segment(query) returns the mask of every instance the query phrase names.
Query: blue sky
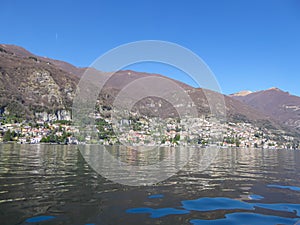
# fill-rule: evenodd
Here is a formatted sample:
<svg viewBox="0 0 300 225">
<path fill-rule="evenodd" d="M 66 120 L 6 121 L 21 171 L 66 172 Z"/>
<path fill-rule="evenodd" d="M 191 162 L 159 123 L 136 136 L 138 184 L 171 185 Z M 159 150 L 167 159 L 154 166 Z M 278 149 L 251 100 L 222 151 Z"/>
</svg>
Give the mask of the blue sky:
<svg viewBox="0 0 300 225">
<path fill-rule="evenodd" d="M 88 66 L 97 58 L 108 50 L 129 42 L 141 40 L 161 40 L 173 42 L 190 49 L 202 58 L 208 65 L 214 73 L 224 93 L 228 94 L 242 90 L 261 90 L 275 86 L 300 96 L 300 1 L 296 0 L 191 0 L 184 1 L 152 0 L 129 1 L 99 0 L 74 1 L 2 0 L 0 4 L 0 43 L 19 45 L 38 55 L 45 56 L 66 61 L 78 66 Z M 174 69 L 149 64 L 131 67 L 136 70 L 163 74 L 191 84 L 191 80 Z"/>
</svg>

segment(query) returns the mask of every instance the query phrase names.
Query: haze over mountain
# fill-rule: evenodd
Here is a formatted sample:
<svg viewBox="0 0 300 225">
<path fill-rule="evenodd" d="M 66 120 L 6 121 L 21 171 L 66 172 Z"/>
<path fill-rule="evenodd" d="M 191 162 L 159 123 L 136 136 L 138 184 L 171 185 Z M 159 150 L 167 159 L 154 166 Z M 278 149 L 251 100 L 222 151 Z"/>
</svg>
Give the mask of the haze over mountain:
<svg viewBox="0 0 300 225">
<path fill-rule="evenodd" d="M 37 112 L 45 112 L 55 114 L 61 114 L 61 111 L 70 111 L 72 107 L 72 103 L 75 93 L 77 85 L 86 68 L 78 68 L 68 63 L 61 61 L 37 56 L 18 46 L 0 44 L 0 108 L 2 113 L 30 118 L 34 118 Z M 296 114 L 300 105 L 298 102 L 299 98 L 295 96 L 293 97 L 278 90 L 265 91 L 263 95 L 255 93 L 244 92 L 230 97 L 224 95 L 228 120 L 231 121 L 249 122 L 263 127 L 294 132 L 285 126 L 293 127 L 298 127 L 300 123 Z M 122 88 L 131 82 L 140 78 L 150 76 L 156 76 L 163 77 L 162 75 L 128 71 L 119 71 L 114 74 L 106 84 L 99 98 L 99 103 L 102 108 L 111 108 L 115 98 Z M 161 117 L 176 116 L 176 113 L 171 105 L 161 99 L 149 98 L 141 102 L 136 107 L 145 114 L 158 113 Z M 210 108 L 202 88 L 194 88 L 178 81 L 174 81 L 178 84 L 186 91 L 196 105 L 199 114 L 207 116 L 210 112 Z M 221 94 L 211 91 L 205 91 L 214 96 Z M 104 73 L 95 70 L 95 74 L 100 75 Z M 262 105 L 269 101 L 268 108 Z M 287 122 L 282 123 L 283 119 Z M 157 113 L 155 109 L 159 109 Z"/>
</svg>

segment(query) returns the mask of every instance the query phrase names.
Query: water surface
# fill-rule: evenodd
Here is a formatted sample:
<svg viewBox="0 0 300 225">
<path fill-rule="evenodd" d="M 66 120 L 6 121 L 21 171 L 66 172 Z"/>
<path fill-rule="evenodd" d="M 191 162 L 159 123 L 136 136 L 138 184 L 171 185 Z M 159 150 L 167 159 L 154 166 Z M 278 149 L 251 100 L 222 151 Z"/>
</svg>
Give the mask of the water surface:
<svg viewBox="0 0 300 225">
<path fill-rule="evenodd" d="M 196 160 L 174 176 L 156 185 L 143 187 L 131 187 L 114 183 L 104 178 L 91 169 L 75 146 L 0 144 L 0 224 L 6 225 L 23 224 L 61 224 L 84 225 L 99 224 L 107 225 L 128 224 L 132 225 L 149 224 L 199 224 L 203 225 L 276 224 L 296 224 L 300 217 L 300 181 L 299 177 L 300 167 L 300 151 L 248 149 L 222 149 L 213 163 L 204 171 L 200 171 Z M 132 154 L 118 152 L 122 160 L 134 163 L 139 157 L 132 158 Z M 200 149 L 195 159 L 202 154 Z M 164 151 L 163 158 L 168 153 Z"/>
</svg>

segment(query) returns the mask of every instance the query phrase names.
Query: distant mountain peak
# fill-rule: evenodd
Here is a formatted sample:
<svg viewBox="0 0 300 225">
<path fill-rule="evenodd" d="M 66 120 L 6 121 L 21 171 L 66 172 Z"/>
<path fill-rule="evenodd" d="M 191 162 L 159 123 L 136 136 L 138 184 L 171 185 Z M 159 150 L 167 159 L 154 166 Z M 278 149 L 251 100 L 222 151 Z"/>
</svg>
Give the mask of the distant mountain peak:
<svg viewBox="0 0 300 225">
<path fill-rule="evenodd" d="M 293 95 L 289 94 L 289 92 L 284 91 L 276 87 L 273 87 L 266 90 L 258 91 L 252 94 L 241 96 L 243 95 L 232 95 L 233 98 L 239 100 L 244 103 L 248 105 L 278 121 L 282 124 L 286 126 L 291 127 L 300 131 L 300 97 Z"/>
<path fill-rule="evenodd" d="M 281 89 L 276 87 L 272 87 L 268 89 L 263 92 L 273 92 L 279 94 L 291 95 L 290 94 L 290 93 L 286 91 L 284 91 Z"/>
<path fill-rule="evenodd" d="M 254 92 L 248 90 L 244 90 L 233 94 L 230 95 L 232 96 L 245 96 L 250 94 Z"/>
<path fill-rule="evenodd" d="M 279 88 L 275 87 L 271 87 L 271 88 L 265 90 L 257 91 L 252 92 L 254 91 L 245 90 L 232 94 L 229 95 L 232 97 L 243 97 L 247 96 L 251 94 L 254 94 L 264 92 L 274 91 L 282 93 L 289 93 L 282 90 Z"/>
<path fill-rule="evenodd" d="M 270 90 L 279 91 L 284 92 L 282 90 L 276 87 L 272 87 L 266 90 Z"/>
</svg>

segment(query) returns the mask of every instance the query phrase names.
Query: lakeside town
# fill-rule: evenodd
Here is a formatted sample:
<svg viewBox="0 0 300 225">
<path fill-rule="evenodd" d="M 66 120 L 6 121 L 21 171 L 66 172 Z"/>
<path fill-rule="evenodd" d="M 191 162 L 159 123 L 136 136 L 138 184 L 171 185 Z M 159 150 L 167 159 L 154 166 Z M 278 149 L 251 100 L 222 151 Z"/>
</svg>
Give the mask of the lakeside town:
<svg viewBox="0 0 300 225">
<path fill-rule="evenodd" d="M 213 146 L 251 148 L 280 149 L 299 149 L 299 142 L 292 136 L 290 136 L 283 132 L 277 133 L 267 129 L 258 127 L 246 122 L 227 122 L 221 123 L 209 117 L 182 119 L 166 118 L 168 119 L 148 118 L 147 116 L 137 117 L 132 117 L 128 119 L 122 119 L 113 122 L 110 117 L 104 118 L 98 115 L 95 119 L 94 127 L 96 131 L 90 134 L 82 133 L 80 127 L 73 125 L 70 116 L 51 117 L 51 118 L 43 116 L 33 122 L 29 122 L 20 119 L 7 116 L 2 116 L 0 122 L 0 142 L 14 142 L 22 144 L 39 144 L 43 143 L 58 144 L 96 144 L 111 145 L 126 144 L 134 146 L 137 145 L 160 146 L 176 146 L 180 145 L 187 146 L 202 146 L 200 147 Z"/>
</svg>

